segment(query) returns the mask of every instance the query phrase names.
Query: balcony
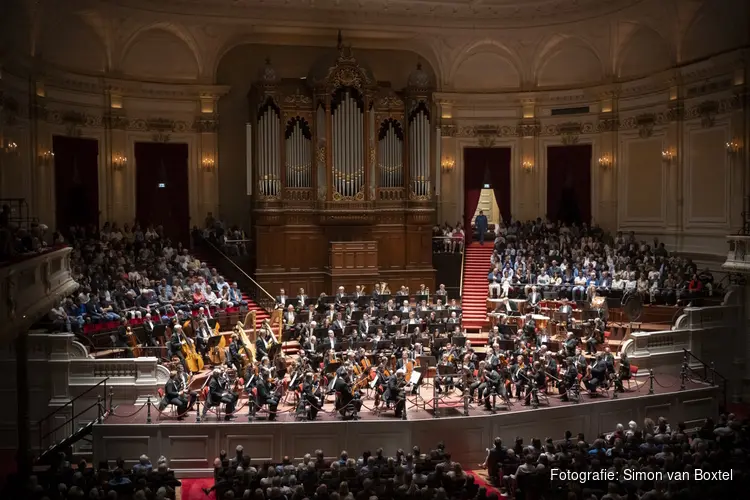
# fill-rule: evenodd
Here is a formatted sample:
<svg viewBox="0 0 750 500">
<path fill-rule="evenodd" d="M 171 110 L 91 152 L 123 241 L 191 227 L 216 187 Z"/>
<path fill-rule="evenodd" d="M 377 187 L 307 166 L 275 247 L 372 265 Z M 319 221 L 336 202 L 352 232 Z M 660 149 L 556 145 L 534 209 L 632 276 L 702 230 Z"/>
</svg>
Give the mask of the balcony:
<svg viewBox="0 0 750 500">
<path fill-rule="evenodd" d="M 3 326 L 2 333 L 4 340 L 12 339 L 21 332 L 26 330 L 49 311 L 60 299 L 76 290 L 79 285 L 71 277 L 70 260 L 71 247 L 52 249 L 0 267 L 0 322 Z"/>
<path fill-rule="evenodd" d="M 729 249 L 726 260 L 722 267 L 725 271 L 732 273 L 737 273 L 750 274 L 750 236 L 744 235 L 731 235 L 726 237 L 729 244 Z"/>
</svg>

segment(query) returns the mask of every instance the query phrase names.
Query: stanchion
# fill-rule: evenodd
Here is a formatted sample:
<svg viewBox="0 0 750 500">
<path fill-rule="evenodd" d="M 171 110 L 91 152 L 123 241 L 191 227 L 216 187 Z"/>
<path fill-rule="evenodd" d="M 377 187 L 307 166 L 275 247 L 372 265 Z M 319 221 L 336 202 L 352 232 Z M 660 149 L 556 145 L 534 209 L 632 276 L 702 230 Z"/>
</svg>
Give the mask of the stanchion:
<svg viewBox="0 0 750 500">
<path fill-rule="evenodd" d="M 433 418 L 438 418 L 438 406 L 437 385 L 437 380 L 435 380 L 433 384 Z M 439 375 L 436 373 L 435 377 L 437 378 Z"/>
<path fill-rule="evenodd" d="M 253 422 L 255 417 L 255 406 L 254 402 L 252 398 L 248 398 L 248 407 L 249 405 L 248 414 L 248 422 Z"/>
<path fill-rule="evenodd" d="M 406 396 L 404 396 L 403 403 L 404 404 L 401 415 L 401 420 L 406 421 L 407 419 L 407 413 L 408 401 L 406 398 Z"/>
<path fill-rule="evenodd" d="M 496 414 L 496 392 L 494 388 L 492 390 L 492 401 L 491 414 Z"/>
<path fill-rule="evenodd" d="M 109 394 L 109 404 L 108 411 L 111 413 L 113 409 L 114 390 L 113 389 L 110 385 Z"/>
<path fill-rule="evenodd" d="M 711 379 L 711 385 L 715 385 L 715 376 L 716 374 L 714 361 L 710 363 Z"/>
<path fill-rule="evenodd" d="M 463 411 L 464 416 L 469 416 L 469 395 L 465 393 L 464 396 L 464 413 Z"/>
<path fill-rule="evenodd" d="M 688 365 L 687 355 L 685 355 L 681 368 L 681 371 L 680 376 L 681 380 L 680 389 L 681 391 L 686 389 L 686 384 Z"/>
<path fill-rule="evenodd" d="M 196 423 L 201 423 L 201 415 L 200 402 L 198 399 L 196 402 L 196 412 L 197 410 L 196 417 Z"/>
<path fill-rule="evenodd" d="M 103 404 L 101 395 L 98 395 L 97 398 L 98 418 L 98 422 L 100 425 L 103 421 L 103 412 L 104 414 L 103 408 Z"/>
<path fill-rule="evenodd" d="M 151 424 L 152 422 L 151 409 L 151 399 L 150 394 L 147 399 L 147 424 Z"/>
<path fill-rule="evenodd" d="M 649 385 L 650 383 L 648 395 L 653 395 L 654 393 L 654 378 L 653 369 L 650 369 L 649 372 Z"/>
</svg>

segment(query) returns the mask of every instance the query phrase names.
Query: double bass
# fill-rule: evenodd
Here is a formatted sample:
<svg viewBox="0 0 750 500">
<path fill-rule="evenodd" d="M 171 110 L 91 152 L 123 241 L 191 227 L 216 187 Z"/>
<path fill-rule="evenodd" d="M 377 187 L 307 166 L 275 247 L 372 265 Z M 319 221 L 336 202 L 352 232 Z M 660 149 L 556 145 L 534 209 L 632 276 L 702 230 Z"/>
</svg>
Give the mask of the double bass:
<svg viewBox="0 0 750 500">
<path fill-rule="evenodd" d="M 140 345 L 138 344 L 138 340 L 136 336 L 132 331 L 131 327 L 127 326 L 126 330 L 126 334 L 128 338 L 128 342 L 133 354 L 133 357 L 140 357 L 142 353 Z"/>
<path fill-rule="evenodd" d="M 219 331 L 220 327 L 218 320 L 213 330 L 211 331 L 210 338 L 220 337 L 218 343 L 213 344 L 209 352 L 209 358 L 213 365 L 222 365 L 226 360 L 226 352 L 227 342 L 223 335 L 221 335 Z M 204 318 L 203 321 L 207 321 Z"/>
<path fill-rule="evenodd" d="M 183 330 L 181 333 L 183 337 L 182 352 L 189 370 L 194 373 L 200 372 L 204 366 L 204 362 L 201 356 L 196 351 L 194 343 L 190 341 Z"/>
</svg>

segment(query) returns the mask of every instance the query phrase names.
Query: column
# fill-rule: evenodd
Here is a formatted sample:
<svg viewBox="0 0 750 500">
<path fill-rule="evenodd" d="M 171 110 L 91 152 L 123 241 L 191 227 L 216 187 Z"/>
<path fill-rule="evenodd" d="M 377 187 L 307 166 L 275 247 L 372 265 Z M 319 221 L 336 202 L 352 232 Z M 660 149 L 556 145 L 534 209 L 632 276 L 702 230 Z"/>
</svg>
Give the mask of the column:
<svg viewBox="0 0 750 500">
<path fill-rule="evenodd" d="M 214 113 L 209 117 L 201 117 L 199 121 L 200 126 L 199 141 L 199 158 L 200 178 L 198 194 L 198 199 L 191 203 L 191 214 L 197 214 L 199 220 L 211 212 L 218 216 L 218 202 L 219 198 L 218 194 L 219 184 L 218 180 L 220 165 L 218 155 L 217 136 L 218 121 Z"/>
<path fill-rule="evenodd" d="M 595 166 L 598 170 L 593 178 L 592 188 L 597 190 L 597 197 L 592 192 L 592 199 L 597 200 L 598 204 L 592 214 L 594 221 L 606 230 L 614 232 L 617 228 L 618 168 L 615 159 L 619 157 L 618 130 L 618 118 L 617 113 L 618 101 L 616 97 L 604 99 L 601 104 L 601 112 L 598 123 L 599 132 L 599 157 L 595 159 Z"/>
<path fill-rule="evenodd" d="M 31 450 L 29 416 L 29 384 L 28 361 L 28 332 L 21 332 L 15 340 L 16 373 L 17 435 L 18 433 L 17 443 L 18 447 L 17 456 L 17 463 L 18 471 L 22 478 L 28 477 L 31 472 L 31 459 L 30 454 Z"/>
</svg>

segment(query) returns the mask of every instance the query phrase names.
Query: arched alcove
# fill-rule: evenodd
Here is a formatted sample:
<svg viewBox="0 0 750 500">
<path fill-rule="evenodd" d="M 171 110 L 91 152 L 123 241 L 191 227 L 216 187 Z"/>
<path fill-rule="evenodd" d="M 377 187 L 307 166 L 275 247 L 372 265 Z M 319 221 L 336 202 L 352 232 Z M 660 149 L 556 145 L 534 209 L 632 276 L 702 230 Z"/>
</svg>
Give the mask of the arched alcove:
<svg viewBox="0 0 750 500">
<path fill-rule="evenodd" d="M 597 55 L 586 43 L 574 38 L 565 38 L 556 43 L 542 54 L 540 62 L 537 66 L 536 80 L 538 85 L 544 87 L 569 86 L 600 81 L 604 75 L 601 61 Z"/>
<path fill-rule="evenodd" d="M 747 1 L 728 1 L 726 2 L 710 2 L 700 9 L 684 33 L 682 39 L 680 55 L 680 62 L 687 62 L 699 59 L 747 44 L 748 38 L 747 20 L 750 13 L 750 8 Z"/>
<path fill-rule="evenodd" d="M 107 52 L 105 44 L 99 35 L 77 13 L 60 11 L 56 16 L 45 17 L 43 28 L 40 32 L 38 50 L 44 60 L 59 67 L 74 71 L 102 73 L 107 70 Z"/>
<path fill-rule="evenodd" d="M 461 60 L 453 75 L 452 87 L 457 90 L 476 91 L 489 91 L 519 87 L 521 79 L 518 70 L 510 60 L 495 52 L 478 49 Z"/>
<path fill-rule="evenodd" d="M 127 46 L 120 64 L 120 69 L 123 73 L 148 78 L 168 80 L 183 79 L 193 79 L 199 76 L 199 67 L 195 53 L 185 41 L 172 32 L 157 27 L 140 32 Z"/>
<path fill-rule="evenodd" d="M 617 76 L 624 78 L 646 75 L 666 69 L 673 65 L 673 52 L 664 38 L 654 31 L 644 26 L 638 26 L 627 39 L 621 48 L 617 62 Z"/>
</svg>

